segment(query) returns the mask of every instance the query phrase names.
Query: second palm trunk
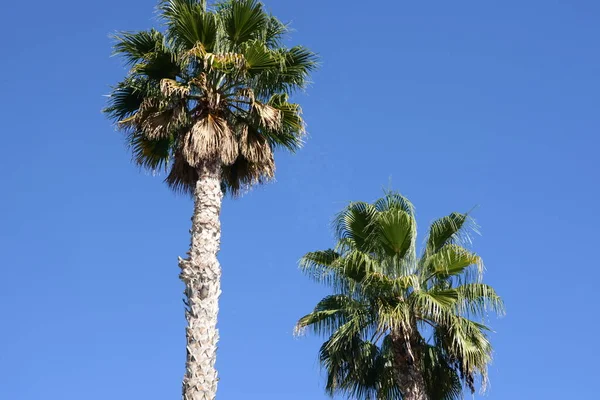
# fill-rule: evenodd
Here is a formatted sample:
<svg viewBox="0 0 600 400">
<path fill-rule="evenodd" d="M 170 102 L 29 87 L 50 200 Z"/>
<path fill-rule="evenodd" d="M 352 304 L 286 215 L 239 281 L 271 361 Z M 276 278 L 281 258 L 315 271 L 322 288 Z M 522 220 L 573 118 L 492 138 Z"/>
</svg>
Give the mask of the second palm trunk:
<svg viewBox="0 0 600 400">
<path fill-rule="evenodd" d="M 215 161 L 206 163 L 197 170 L 199 175 L 194 194 L 194 210 L 192 221 L 190 250 L 186 259 L 178 259 L 181 270 L 180 278 L 185 285 L 187 329 L 186 327 L 187 351 L 186 370 L 183 382 L 183 400 L 215 400 L 218 379 L 215 367 L 217 344 L 219 336 L 217 328 L 218 300 L 221 293 L 220 285 L 221 271 L 217 256 L 220 246 L 221 229 L 220 224 L 220 212 L 223 196 L 221 188 L 220 163 Z"/>
<path fill-rule="evenodd" d="M 396 365 L 396 377 L 398 385 L 402 392 L 402 400 L 428 400 L 423 374 L 420 368 L 421 360 L 420 347 L 418 341 L 410 334 L 406 335 L 403 333 L 396 332 L 392 334 L 392 343 L 394 356 L 394 360 Z"/>
</svg>

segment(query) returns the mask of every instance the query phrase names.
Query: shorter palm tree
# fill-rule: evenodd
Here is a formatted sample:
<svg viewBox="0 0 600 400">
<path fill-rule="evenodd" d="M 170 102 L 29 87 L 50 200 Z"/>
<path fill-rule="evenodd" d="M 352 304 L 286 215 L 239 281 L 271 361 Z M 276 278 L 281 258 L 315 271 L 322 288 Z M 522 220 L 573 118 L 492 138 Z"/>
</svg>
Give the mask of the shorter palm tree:
<svg viewBox="0 0 600 400">
<path fill-rule="evenodd" d="M 299 320 L 297 328 L 300 333 L 307 328 L 328 338 L 320 349 L 320 361 L 327 374 L 326 390 L 330 395 L 342 394 L 359 399 L 447 400 L 460 398 L 464 389 L 475 391 L 476 377 L 480 379 L 483 389 L 487 381 L 487 369 L 492 357 L 492 347 L 487 335 L 489 329 L 483 324 L 488 311 L 503 314 L 503 303 L 492 287 L 482 283 L 483 264 L 480 257 L 465 247 L 470 219 L 467 214 L 453 213 L 436 221 L 431 225 L 422 255 L 416 256 L 416 225 L 413 205 L 404 197 L 396 193 L 388 193 L 373 204 L 361 202 L 352 203 L 337 216 L 335 223 L 337 242 L 335 249 L 308 253 L 301 260 L 301 269 L 317 281 L 331 286 L 335 293 L 321 300 L 312 312 Z"/>
</svg>

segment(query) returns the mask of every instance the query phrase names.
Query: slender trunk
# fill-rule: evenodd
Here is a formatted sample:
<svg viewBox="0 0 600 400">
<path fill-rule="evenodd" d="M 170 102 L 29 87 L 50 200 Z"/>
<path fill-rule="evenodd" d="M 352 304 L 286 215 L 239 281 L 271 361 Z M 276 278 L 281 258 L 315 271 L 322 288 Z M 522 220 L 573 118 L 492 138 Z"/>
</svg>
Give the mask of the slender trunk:
<svg viewBox="0 0 600 400">
<path fill-rule="evenodd" d="M 208 162 L 198 169 L 199 176 L 194 195 L 194 210 L 192 221 L 190 250 L 186 259 L 178 259 L 181 270 L 180 278 L 185 285 L 187 329 L 186 327 L 187 351 L 186 370 L 183 382 L 183 400 L 215 400 L 218 379 L 215 367 L 217 344 L 219 336 L 217 328 L 218 300 L 221 293 L 220 285 L 221 271 L 217 256 L 220 246 L 220 212 L 223 195 L 221 188 L 220 171 L 220 162 Z"/>
<path fill-rule="evenodd" d="M 392 342 L 397 383 L 401 390 L 403 400 L 428 400 L 424 378 L 421 369 L 421 353 L 418 341 L 412 340 L 411 335 L 405 335 L 402 333 L 392 334 Z"/>
</svg>

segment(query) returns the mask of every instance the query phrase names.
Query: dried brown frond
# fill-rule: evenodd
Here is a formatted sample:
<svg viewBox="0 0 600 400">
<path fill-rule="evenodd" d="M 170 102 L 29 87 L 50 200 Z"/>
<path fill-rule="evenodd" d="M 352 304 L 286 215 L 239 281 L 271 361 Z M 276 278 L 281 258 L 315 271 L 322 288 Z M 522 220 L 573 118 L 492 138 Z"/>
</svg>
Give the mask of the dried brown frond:
<svg viewBox="0 0 600 400">
<path fill-rule="evenodd" d="M 217 157 L 226 165 L 232 164 L 236 159 L 238 155 L 238 146 L 233 134 L 226 121 L 222 118 L 215 116 L 209 114 L 195 123 L 185 136 L 182 148 L 182 153 L 187 162 L 192 166 L 198 166 L 205 160 Z"/>
<path fill-rule="evenodd" d="M 263 183 L 272 180 L 275 176 L 275 164 L 274 155 L 271 150 L 268 155 L 261 163 L 257 163 L 253 164 L 257 174 L 261 174 L 258 178 L 255 183 Z"/>
<path fill-rule="evenodd" d="M 181 106 L 175 106 L 175 107 L 161 111 L 150 113 L 143 116 L 139 116 L 135 122 L 135 124 L 147 139 L 155 140 L 167 138 L 171 135 L 176 128 L 186 124 L 186 110 Z"/>
<path fill-rule="evenodd" d="M 147 98 L 142 101 L 142 102 L 135 114 L 118 122 L 118 127 L 121 129 L 127 129 L 132 128 L 141 130 L 143 128 L 141 126 L 145 119 L 152 114 L 157 112 L 159 107 L 158 101 L 153 99 Z"/>
<path fill-rule="evenodd" d="M 175 96 L 179 98 L 184 98 L 188 95 L 190 90 L 188 86 L 180 83 L 175 80 L 171 79 L 162 79 L 160 83 L 160 87 L 161 91 L 164 95 L 168 97 Z"/>
<path fill-rule="evenodd" d="M 154 113 L 148 116 L 143 120 L 139 126 L 145 137 L 152 140 L 162 139 L 163 138 L 168 137 L 169 131 L 169 122 L 171 118 L 170 112 L 162 112 Z"/>
<path fill-rule="evenodd" d="M 190 57 L 204 58 L 207 54 L 206 50 L 204 46 L 201 42 L 197 42 L 193 48 L 188 51 L 185 55 L 185 56 Z"/>
<path fill-rule="evenodd" d="M 236 100 L 246 100 L 246 99 L 252 104 L 254 104 L 255 100 L 255 96 L 254 91 L 250 88 L 241 88 L 243 89 L 238 89 L 235 93 Z"/>
<path fill-rule="evenodd" d="M 274 177 L 275 164 L 272 157 L 263 164 L 253 163 L 249 162 L 246 158 L 240 155 L 232 165 L 223 167 L 222 176 L 223 183 L 232 196 L 239 196 L 256 184 L 260 184 L 265 183 Z"/>
<path fill-rule="evenodd" d="M 203 91 L 207 91 L 207 83 L 208 79 L 206 73 L 202 72 L 203 73 L 198 74 L 198 76 L 190 80 L 190 84 L 191 84 L 199 88 Z"/>
<path fill-rule="evenodd" d="M 179 193 L 193 195 L 196 183 L 198 180 L 198 174 L 196 169 L 188 164 L 180 152 L 175 155 L 174 161 L 169 174 L 166 178 L 165 183 L 173 190 Z"/>
<path fill-rule="evenodd" d="M 208 69 L 215 67 L 219 69 L 224 70 L 230 69 L 231 70 L 235 69 L 244 70 L 247 64 L 245 58 L 242 54 L 234 53 L 225 53 L 221 54 L 207 53 L 204 58 L 205 63 L 205 67 Z"/>
<path fill-rule="evenodd" d="M 123 130 L 128 130 L 129 128 L 133 128 L 137 127 L 136 119 L 139 112 L 139 111 L 134 114 L 128 117 L 121 120 L 117 122 L 117 128 Z"/>
<path fill-rule="evenodd" d="M 227 134 L 222 139 L 220 156 L 221 160 L 224 165 L 230 165 L 234 163 L 239 154 L 239 149 L 237 141 L 230 129 L 226 129 Z"/>
<path fill-rule="evenodd" d="M 145 98 L 140 105 L 139 109 L 138 110 L 138 114 L 141 114 L 153 112 L 159 109 L 160 105 L 160 101 L 158 99 L 152 98 Z"/>
<path fill-rule="evenodd" d="M 273 153 L 269 144 L 262 135 L 254 131 L 250 131 L 247 125 L 243 125 L 239 143 L 241 154 L 252 163 L 262 164 L 273 158 Z"/>
<path fill-rule="evenodd" d="M 281 111 L 274 107 L 269 105 L 258 102 L 254 102 L 253 107 L 260 120 L 262 125 L 266 128 L 272 130 L 276 130 L 280 128 L 282 123 L 282 115 Z"/>
</svg>

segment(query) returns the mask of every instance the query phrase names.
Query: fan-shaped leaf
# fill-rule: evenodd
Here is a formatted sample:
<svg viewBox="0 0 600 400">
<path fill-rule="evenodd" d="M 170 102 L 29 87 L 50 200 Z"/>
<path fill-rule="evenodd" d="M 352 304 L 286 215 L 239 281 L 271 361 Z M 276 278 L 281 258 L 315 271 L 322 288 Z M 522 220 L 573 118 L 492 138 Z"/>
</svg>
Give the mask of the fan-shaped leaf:
<svg viewBox="0 0 600 400">
<path fill-rule="evenodd" d="M 381 246 L 386 253 L 391 256 L 398 255 L 401 259 L 414 250 L 414 244 L 416 237 L 416 224 L 412 216 L 403 210 L 399 209 L 390 209 L 388 210 L 379 212 L 377 220 L 373 224 L 373 230 L 372 235 L 377 247 Z"/>
<path fill-rule="evenodd" d="M 207 12 L 203 2 L 188 0 L 163 0 L 159 6 L 161 12 L 161 16 L 166 23 L 169 30 L 169 36 L 173 39 L 176 44 L 187 50 L 193 49 L 200 43 L 209 52 L 213 51 L 216 43 L 218 34 L 217 17 L 214 13 Z"/>
<path fill-rule="evenodd" d="M 426 253 L 433 254 L 447 244 L 453 243 L 460 238 L 460 234 L 468 218 L 468 214 L 452 213 L 452 214 L 434 221 L 431 225 L 427 241 Z"/>
<path fill-rule="evenodd" d="M 449 244 L 444 246 L 435 253 L 425 259 L 424 273 L 429 274 L 428 279 L 433 278 L 442 279 L 463 274 L 470 267 L 474 265 L 477 279 L 483 274 L 483 263 L 481 259 L 477 254 L 473 253 L 462 247 L 454 244 Z M 469 280 L 472 276 L 465 276 L 465 280 Z"/>
<path fill-rule="evenodd" d="M 239 45 L 248 41 L 263 38 L 271 22 L 269 16 L 263 11 L 261 2 L 255 0 L 231 0 L 221 10 L 223 17 L 223 22 L 228 39 L 235 45 Z"/>
</svg>

